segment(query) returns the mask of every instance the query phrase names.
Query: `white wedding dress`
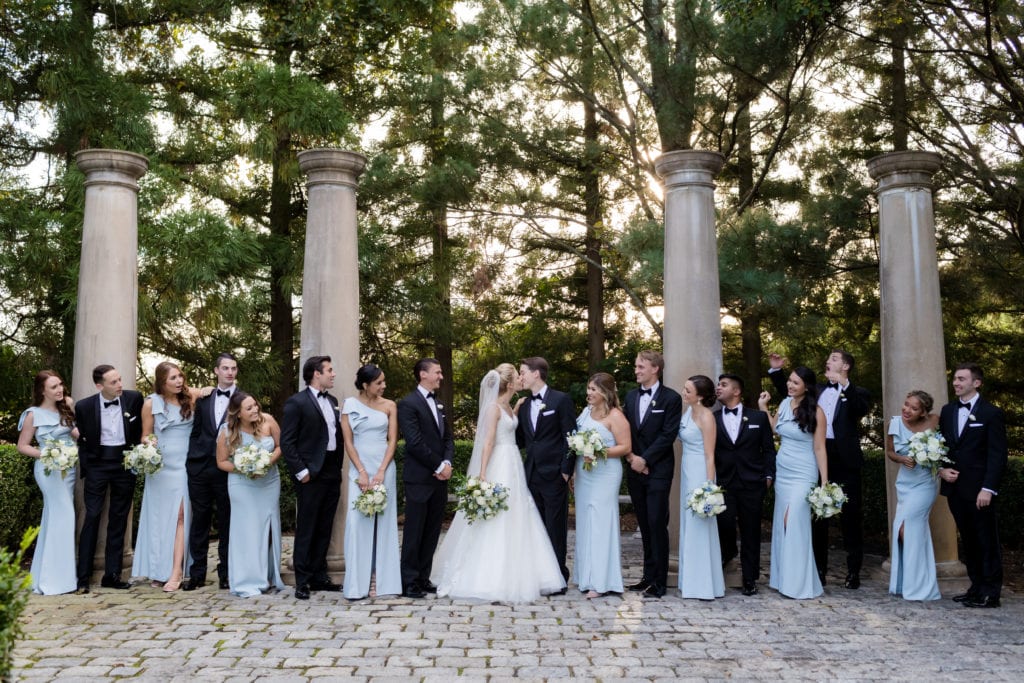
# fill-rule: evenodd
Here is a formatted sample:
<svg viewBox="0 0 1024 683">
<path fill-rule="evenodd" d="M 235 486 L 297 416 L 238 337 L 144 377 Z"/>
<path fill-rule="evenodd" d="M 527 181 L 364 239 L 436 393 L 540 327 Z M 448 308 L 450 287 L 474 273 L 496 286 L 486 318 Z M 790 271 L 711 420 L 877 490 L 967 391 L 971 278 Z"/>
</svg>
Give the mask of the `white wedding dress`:
<svg viewBox="0 0 1024 683">
<path fill-rule="evenodd" d="M 508 508 L 489 520 L 478 520 L 469 525 L 463 513 L 458 512 L 434 559 L 431 581 L 437 585 L 439 597 L 445 596 L 515 603 L 534 601 L 543 595 L 561 591 L 566 585 L 541 518 L 527 486 L 520 452 L 515 442 L 516 419 L 503 410 L 498 420 L 495 442 L 486 472 L 486 481 L 503 484 L 509 489 Z M 479 461 L 470 462 L 468 474 L 473 477 L 479 474 Z"/>
</svg>

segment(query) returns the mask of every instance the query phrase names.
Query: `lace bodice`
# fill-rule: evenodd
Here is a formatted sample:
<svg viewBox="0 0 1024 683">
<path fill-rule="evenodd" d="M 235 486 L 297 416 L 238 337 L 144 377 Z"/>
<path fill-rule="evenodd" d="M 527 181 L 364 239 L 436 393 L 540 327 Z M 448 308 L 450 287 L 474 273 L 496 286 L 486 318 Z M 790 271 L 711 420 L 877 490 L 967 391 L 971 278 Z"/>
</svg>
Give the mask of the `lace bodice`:
<svg viewBox="0 0 1024 683">
<path fill-rule="evenodd" d="M 515 417 L 502 410 L 498 422 L 496 429 L 495 445 L 516 444 L 515 433 L 517 422 Z"/>
</svg>

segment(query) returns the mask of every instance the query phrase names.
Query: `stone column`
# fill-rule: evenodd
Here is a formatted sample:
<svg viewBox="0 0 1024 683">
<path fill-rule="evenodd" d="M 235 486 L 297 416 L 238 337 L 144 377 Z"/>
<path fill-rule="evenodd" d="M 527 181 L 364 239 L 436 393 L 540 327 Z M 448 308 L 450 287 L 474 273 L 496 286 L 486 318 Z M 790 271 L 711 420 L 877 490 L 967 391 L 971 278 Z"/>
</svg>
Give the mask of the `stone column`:
<svg viewBox="0 0 1024 683">
<path fill-rule="evenodd" d="M 76 163 L 85 176 L 84 216 L 78 290 L 72 390 L 73 397 L 77 400 L 96 393 L 91 371 L 97 364 L 108 363 L 116 367 L 122 376 L 124 389 L 134 389 L 136 384 L 138 287 L 137 276 L 138 240 L 137 211 L 138 179 L 148 171 L 148 159 L 142 155 L 118 150 L 90 149 L 76 153 Z M 101 572 L 104 565 L 106 514 L 104 509 L 94 562 L 97 573 Z M 129 514 L 124 553 L 124 567 L 130 569 L 132 560 L 132 518 Z M 81 478 L 76 487 L 76 498 L 80 509 L 83 504 Z"/>
<path fill-rule="evenodd" d="M 726 161 L 720 153 L 707 151 L 683 150 L 665 153 L 655 161 L 657 172 L 664 181 L 665 191 L 664 205 L 665 223 L 664 258 L 664 328 L 665 384 L 681 392 L 686 379 L 695 374 L 704 374 L 716 379 L 722 370 L 722 338 L 714 196 L 714 178 Z M 680 474 L 677 442 L 676 468 L 670 502 L 670 544 L 673 555 L 671 571 L 677 571 L 680 509 Z"/>
<path fill-rule="evenodd" d="M 912 389 L 923 389 L 934 397 L 936 413 L 948 398 L 931 182 L 932 175 L 940 168 L 940 155 L 931 152 L 905 151 L 883 154 L 867 161 L 869 174 L 878 184 L 880 251 L 880 293 L 883 383 L 883 417 L 887 427 L 889 418 L 900 413 L 905 396 Z M 939 576 L 961 574 L 964 570 L 958 559 L 956 528 L 944 497 L 939 496 L 932 510 L 930 520 Z M 887 504 L 890 533 L 896 505 L 895 478 L 900 466 L 886 459 Z"/>
<path fill-rule="evenodd" d="M 297 153 L 299 166 L 307 176 L 308 207 L 303 274 L 300 364 L 312 355 L 330 355 L 336 374 L 335 392 L 340 402 L 355 393 L 354 378 L 360 364 L 359 341 L 359 288 L 356 198 L 357 180 L 366 164 L 366 158 L 358 153 L 336 149 L 313 149 Z M 328 556 L 329 571 L 337 573 L 343 570 L 345 514 L 347 507 L 347 464 L 343 463 L 341 498 L 334 522 Z"/>
</svg>

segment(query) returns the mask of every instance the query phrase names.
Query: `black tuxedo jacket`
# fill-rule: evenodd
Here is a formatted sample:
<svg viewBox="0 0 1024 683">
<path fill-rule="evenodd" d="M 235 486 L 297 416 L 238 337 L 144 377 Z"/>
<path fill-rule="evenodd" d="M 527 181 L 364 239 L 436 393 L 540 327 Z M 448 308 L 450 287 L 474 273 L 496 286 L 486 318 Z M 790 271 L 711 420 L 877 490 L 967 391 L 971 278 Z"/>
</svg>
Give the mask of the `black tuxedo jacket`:
<svg viewBox="0 0 1024 683">
<path fill-rule="evenodd" d="M 959 475 L 955 483 L 941 482 L 941 494 L 948 496 L 955 496 L 974 500 L 982 487 L 998 493 L 1002 475 L 1006 468 L 1008 451 L 1003 411 L 979 396 L 962 432 L 957 431 L 958 422 L 959 400 L 955 400 L 942 408 L 940 416 L 940 429 L 949 449 L 948 456 Z"/>
<path fill-rule="evenodd" d="M 766 478 L 775 478 L 775 462 L 776 452 L 768 415 L 762 411 L 743 406 L 739 432 L 735 444 L 730 438 L 723 421 L 723 411 L 719 410 L 714 413 L 717 431 L 715 450 L 715 466 L 717 483 L 727 489 L 739 483 L 763 483 Z"/>
<path fill-rule="evenodd" d="M 433 475 L 445 460 L 454 462 L 454 439 L 445 417 L 444 406 L 434 400 L 440 423 L 434 418 L 427 401 L 417 388 L 412 391 L 398 404 L 397 415 L 400 430 L 405 442 L 403 469 L 403 482 L 408 483 L 433 483 L 437 482 Z"/>
<path fill-rule="evenodd" d="M 303 470 L 308 469 L 311 479 L 316 477 L 324 467 L 329 435 L 327 424 L 317 399 L 311 391 L 307 388 L 291 396 L 284 404 L 281 426 L 281 450 L 290 471 L 294 477 Z M 337 460 L 339 472 L 343 443 L 337 397 L 328 394 L 328 400 L 333 408 L 332 415 L 335 425 Z"/>
<path fill-rule="evenodd" d="M 560 479 L 562 474 L 572 476 L 575 465 L 575 456 L 570 453 L 567 438 L 568 434 L 576 429 L 575 407 L 570 397 L 566 394 L 548 387 L 546 395 L 543 400 L 544 408 L 539 412 L 535 429 L 531 421 L 530 398 L 520 407 L 516 432 L 517 445 L 526 452 L 525 472 L 528 482 L 535 471 L 541 479 Z"/>
<path fill-rule="evenodd" d="M 97 393 L 75 403 L 76 426 L 79 430 L 79 457 L 84 477 L 89 465 L 98 461 L 101 435 L 101 394 Z M 125 440 L 128 448 L 138 445 L 141 440 L 142 425 L 141 414 L 143 403 L 143 397 L 139 392 L 132 390 L 123 390 L 120 398 L 120 402 Z"/>
<path fill-rule="evenodd" d="M 673 389 L 666 387 L 662 382 L 653 396 L 645 417 L 639 414 L 639 389 L 630 390 L 625 398 L 624 411 L 630 426 L 632 448 L 632 452 L 645 459 L 649 471 L 649 478 L 671 480 L 674 475 L 675 463 L 674 444 L 678 436 L 682 412 L 682 397 Z M 637 473 L 628 468 L 628 472 L 631 477 Z"/>
<path fill-rule="evenodd" d="M 835 448 L 841 463 L 846 466 L 858 468 L 863 466 L 864 458 L 861 446 L 860 422 L 867 415 L 870 405 L 870 396 L 866 389 L 855 385 L 851 381 L 846 389 L 841 391 L 832 422 Z M 785 369 L 769 373 L 771 381 L 783 398 L 788 395 L 786 383 L 789 373 Z M 815 386 L 815 396 L 818 397 L 828 384 L 820 383 Z"/>
<path fill-rule="evenodd" d="M 193 423 L 189 441 L 189 446 L 186 464 L 186 469 L 193 472 L 208 464 L 216 468 L 216 444 L 221 425 L 226 418 L 227 410 L 221 423 L 217 423 L 215 412 L 216 390 L 209 395 L 196 400 L 193 411 Z"/>
</svg>

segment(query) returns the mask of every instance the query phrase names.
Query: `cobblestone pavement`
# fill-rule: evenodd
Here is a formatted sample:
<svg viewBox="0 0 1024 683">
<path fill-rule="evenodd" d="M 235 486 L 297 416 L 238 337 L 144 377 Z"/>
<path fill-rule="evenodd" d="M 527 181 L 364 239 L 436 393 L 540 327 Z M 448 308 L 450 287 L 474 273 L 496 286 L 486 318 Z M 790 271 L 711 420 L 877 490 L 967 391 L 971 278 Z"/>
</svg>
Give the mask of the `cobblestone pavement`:
<svg viewBox="0 0 1024 683">
<path fill-rule="evenodd" d="M 736 588 L 738 575 L 727 575 L 727 597 L 707 602 L 673 597 L 647 602 L 635 594 L 586 601 L 577 591 L 519 606 L 433 598 L 415 601 L 396 597 L 349 603 L 337 593 L 314 593 L 311 601 L 295 601 L 291 590 L 249 599 L 236 598 L 211 586 L 189 593 L 165 594 L 143 582 L 124 592 L 97 588 L 87 596 L 32 596 L 24 617 L 27 635 L 15 648 L 15 679 L 93 680 L 127 677 L 157 681 L 450 680 L 540 680 L 572 677 L 595 680 L 749 680 L 772 679 L 839 680 L 1020 680 L 1024 666 L 1024 601 L 1007 593 L 999 610 L 965 609 L 948 598 L 964 588 L 963 580 L 942 581 L 943 601 L 913 604 L 890 596 L 880 557 L 867 562 L 873 569 L 860 591 L 842 589 L 839 566 L 833 568 L 824 597 L 806 601 L 788 600 L 761 583 L 761 594 L 744 598 Z M 626 583 L 639 579 L 639 540 L 629 533 L 623 537 Z"/>
</svg>

